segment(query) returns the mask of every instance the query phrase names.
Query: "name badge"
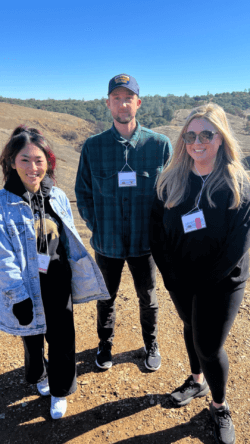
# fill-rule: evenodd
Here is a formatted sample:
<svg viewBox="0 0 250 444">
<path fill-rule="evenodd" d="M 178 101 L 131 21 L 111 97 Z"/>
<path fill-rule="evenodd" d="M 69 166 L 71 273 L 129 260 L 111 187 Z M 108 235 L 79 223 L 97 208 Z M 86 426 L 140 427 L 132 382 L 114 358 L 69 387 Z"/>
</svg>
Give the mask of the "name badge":
<svg viewBox="0 0 250 444">
<path fill-rule="evenodd" d="M 130 172 L 118 172 L 118 186 L 121 187 L 132 187 L 137 186 L 137 183 L 136 172 L 132 171 Z"/>
<path fill-rule="evenodd" d="M 44 254 L 38 253 L 38 266 L 39 272 L 46 274 L 48 269 L 50 260 L 50 256 L 46 254 Z"/>
<path fill-rule="evenodd" d="M 195 211 L 197 212 L 188 215 L 182 216 L 182 222 L 185 234 L 186 233 L 202 229 L 202 228 L 206 228 L 206 225 L 203 212 L 202 210 L 198 211 Z"/>
</svg>

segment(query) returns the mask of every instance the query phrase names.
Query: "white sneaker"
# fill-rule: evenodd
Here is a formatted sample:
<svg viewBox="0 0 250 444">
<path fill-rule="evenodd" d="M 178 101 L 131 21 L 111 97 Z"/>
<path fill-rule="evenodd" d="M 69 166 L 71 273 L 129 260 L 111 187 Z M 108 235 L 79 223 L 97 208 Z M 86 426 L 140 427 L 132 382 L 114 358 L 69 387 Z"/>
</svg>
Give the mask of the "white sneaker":
<svg viewBox="0 0 250 444">
<path fill-rule="evenodd" d="M 62 417 L 63 417 L 66 412 L 67 408 L 67 401 L 65 397 L 57 397 L 51 396 L 51 410 L 50 408 L 51 417 L 54 419 L 58 419 Z"/>
<path fill-rule="evenodd" d="M 48 377 L 42 381 L 38 383 L 37 384 L 37 389 L 39 393 L 43 396 L 48 396 L 50 393 L 50 389 L 48 381 Z"/>
</svg>

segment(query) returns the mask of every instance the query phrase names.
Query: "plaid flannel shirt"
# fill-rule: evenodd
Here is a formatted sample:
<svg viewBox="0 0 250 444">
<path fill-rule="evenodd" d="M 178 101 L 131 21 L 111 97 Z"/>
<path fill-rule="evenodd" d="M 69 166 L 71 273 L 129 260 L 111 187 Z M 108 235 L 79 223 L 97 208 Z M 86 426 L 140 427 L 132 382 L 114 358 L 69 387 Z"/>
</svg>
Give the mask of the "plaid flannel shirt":
<svg viewBox="0 0 250 444">
<path fill-rule="evenodd" d="M 172 147 L 168 138 L 164 135 L 156 133 L 143 127 L 137 122 L 137 127 L 131 139 L 128 141 L 121 137 L 113 124 L 111 129 L 87 139 L 82 149 L 78 170 L 75 189 L 79 213 L 86 223 L 92 234 L 90 242 L 94 250 L 104 256 L 116 258 L 137 257 L 150 253 L 149 238 L 149 221 L 152 204 L 156 191 L 155 187 L 157 178 L 172 152 Z M 118 173 L 123 169 L 124 172 L 132 170 L 136 172 L 137 186 L 129 187 L 118 187 Z M 127 159 L 127 165 L 123 168 Z"/>
</svg>

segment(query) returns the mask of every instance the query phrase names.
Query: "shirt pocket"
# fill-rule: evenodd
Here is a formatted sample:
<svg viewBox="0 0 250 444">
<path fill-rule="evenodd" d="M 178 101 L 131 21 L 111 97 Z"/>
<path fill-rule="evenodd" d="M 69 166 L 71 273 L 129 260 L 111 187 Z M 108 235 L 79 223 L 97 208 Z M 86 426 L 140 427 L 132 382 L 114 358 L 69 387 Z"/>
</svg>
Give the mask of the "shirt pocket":
<svg viewBox="0 0 250 444">
<path fill-rule="evenodd" d="M 93 183 L 94 193 L 97 194 L 101 193 L 100 194 L 105 197 L 111 198 L 115 198 L 117 194 L 118 186 L 118 175 L 117 171 L 106 170 L 102 170 L 95 173 L 94 170 L 92 174 L 93 176 Z"/>
<path fill-rule="evenodd" d="M 137 195 L 144 196 L 154 196 L 156 188 L 156 184 L 159 172 L 158 172 L 156 168 L 148 168 L 147 170 L 143 171 L 137 171 Z"/>
</svg>

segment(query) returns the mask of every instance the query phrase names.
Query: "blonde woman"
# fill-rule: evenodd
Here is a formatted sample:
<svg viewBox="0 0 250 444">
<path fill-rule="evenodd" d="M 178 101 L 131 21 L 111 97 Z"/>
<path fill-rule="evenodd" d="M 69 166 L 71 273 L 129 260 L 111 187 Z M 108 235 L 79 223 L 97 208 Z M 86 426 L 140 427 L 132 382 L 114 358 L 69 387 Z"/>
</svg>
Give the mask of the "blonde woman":
<svg viewBox="0 0 250 444">
<path fill-rule="evenodd" d="M 205 396 L 211 390 L 213 399 L 210 408 L 215 427 L 216 443 L 235 444 L 235 433 L 226 397 L 226 386 L 229 366 L 228 358 L 223 345 L 232 326 L 243 297 L 249 266 L 248 250 L 250 245 L 250 191 L 249 180 L 240 159 L 240 149 L 231 131 L 224 110 L 220 107 L 211 103 L 192 110 L 178 139 L 171 162 L 166 166 L 159 179 L 157 186 L 158 196 L 155 200 L 152 211 L 150 229 L 152 255 L 161 273 L 166 287 L 184 324 L 184 337 L 192 373 L 180 388 L 175 389 L 171 396 L 176 406 L 187 405 L 193 398 Z"/>
</svg>

